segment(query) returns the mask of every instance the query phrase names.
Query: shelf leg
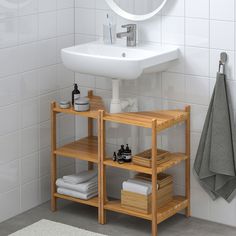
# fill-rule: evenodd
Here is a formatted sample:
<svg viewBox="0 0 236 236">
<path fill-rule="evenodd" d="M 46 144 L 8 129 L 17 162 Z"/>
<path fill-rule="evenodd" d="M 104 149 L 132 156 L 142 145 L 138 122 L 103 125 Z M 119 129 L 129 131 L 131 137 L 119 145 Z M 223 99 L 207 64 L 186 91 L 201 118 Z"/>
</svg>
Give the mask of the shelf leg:
<svg viewBox="0 0 236 236">
<path fill-rule="evenodd" d="M 186 123 L 185 134 L 185 139 L 186 145 L 185 143 L 186 149 L 186 156 L 188 157 L 185 162 L 185 187 L 186 197 L 188 200 L 188 206 L 185 210 L 185 213 L 186 217 L 190 217 L 190 181 L 190 106 L 187 106 L 185 109 L 185 111 L 188 113 L 188 117 L 185 123 Z"/>
<path fill-rule="evenodd" d="M 56 186 L 57 170 L 57 162 L 56 158 L 57 158 L 54 152 L 56 149 L 56 114 L 53 109 L 54 109 L 56 105 L 54 101 L 51 105 L 51 209 L 52 211 L 56 211 L 57 207 L 57 200 L 55 196 L 54 195 L 56 192 Z"/>
<path fill-rule="evenodd" d="M 105 121 L 103 120 L 104 112 L 105 111 L 100 111 L 99 114 L 99 120 L 100 120 L 99 124 L 99 128 L 100 146 L 100 169 L 100 190 L 99 194 L 100 194 L 99 198 L 100 206 L 99 213 L 100 211 L 99 218 L 99 223 L 102 224 L 106 224 L 106 211 L 104 208 L 104 206 L 106 202 L 106 170 L 104 164 L 103 165 L 105 155 L 105 151 L 106 141 L 105 134 L 106 130 L 105 125 Z"/>
<path fill-rule="evenodd" d="M 88 137 L 92 137 L 93 135 L 93 119 L 92 118 L 88 118 Z M 88 162 L 88 170 L 93 170 L 94 168 L 94 164 L 92 162 Z"/>
<path fill-rule="evenodd" d="M 152 122 L 152 236 L 157 236 L 157 197 L 157 169 L 156 165 L 157 161 L 157 134 L 156 125 L 156 121 L 155 118 Z"/>
</svg>

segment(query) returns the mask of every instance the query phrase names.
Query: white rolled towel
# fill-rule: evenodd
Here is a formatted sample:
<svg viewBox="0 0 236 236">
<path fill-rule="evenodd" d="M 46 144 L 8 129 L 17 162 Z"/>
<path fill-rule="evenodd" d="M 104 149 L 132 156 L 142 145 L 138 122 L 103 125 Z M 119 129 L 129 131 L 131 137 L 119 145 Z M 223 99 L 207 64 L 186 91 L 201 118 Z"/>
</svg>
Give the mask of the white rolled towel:
<svg viewBox="0 0 236 236">
<path fill-rule="evenodd" d="M 88 193 L 83 193 L 67 189 L 63 188 L 58 188 L 57 191 L 60 194 L 70 196 L 72 197 L 81 199 L 86 200 L 90 199 L 98 195 L 98 192 L 96 191 L 92 191 Z"/>
<path fill-rule="evenodd" d="M 88 171 L 83 171 L 77 174 L 65 176 L 63 176 L 63 180 L 68 183 L 75 184 L 77 184 L 85 182 L 95 177 L 96 175 L 97 177 L 97 170 L 92 170 Z"/>
<path fill-rule="evenodd" d="M 56 183 L 57 187 L 64 188 L 80 192 L 85 193 L 89 192 L 92 189 L 98 188 L 98 181 L 97 177 L 95 177 L 86 182 L 77 184 L 73 184 L 65 182 L 62 178 L 57 179 Z"/>
<path fill-rule="evenodd" d="M 130 182 L 126 181 L 124 181 L 122 185 L 123 190 L 131 192 L 140 194 L 148 196 L 151 192 L 151 187 L 150 187 L 146 185 L 135 183 Z"/>
</svg>

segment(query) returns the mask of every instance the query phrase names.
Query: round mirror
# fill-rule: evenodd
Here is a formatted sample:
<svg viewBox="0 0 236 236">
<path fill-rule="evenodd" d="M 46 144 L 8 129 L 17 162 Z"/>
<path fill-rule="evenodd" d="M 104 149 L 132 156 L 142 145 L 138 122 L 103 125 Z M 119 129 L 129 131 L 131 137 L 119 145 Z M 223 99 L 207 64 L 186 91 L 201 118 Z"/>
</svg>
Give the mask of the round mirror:
<svg viewBox="0 0 236 236">
<path fill-rule="evenodd" d="M 129 20 L 136 21 L 143 21 L 149 19 L 155 15 L 163 8 L 167 1 L 168 0 L 106 0 L 106 1 L 109 6 L 115 13 L 124 18 Z"/>
</svg>

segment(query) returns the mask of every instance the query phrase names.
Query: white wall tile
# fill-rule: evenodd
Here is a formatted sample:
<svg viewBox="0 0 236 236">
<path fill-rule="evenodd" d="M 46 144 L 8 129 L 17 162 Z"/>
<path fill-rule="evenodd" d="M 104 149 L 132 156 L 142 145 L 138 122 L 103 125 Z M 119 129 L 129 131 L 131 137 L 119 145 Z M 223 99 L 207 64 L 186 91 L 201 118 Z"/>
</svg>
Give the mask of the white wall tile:
<svg viewBox="0 0 236 236">
<path fill-rule="evenodd" d="M 47 12 L 49 13 L 45 13 L 39 14 L 39 20 L 38 18 L 39 28 L 39 39 L 46 39 L 55 37 L 57 32 L 57 16 L 56 12 Z"/>
<path fill-rule="evenodd" d="M 26 211 L 40 204 L 40 196 L 39 181 L 37 180 L 30 183 L 26 184 L 22 186 L 21 197 L 21 205 L 22 211 Z"/>
<path fill-rule="evenodd" d="M 7 192 L 16 188 L 19 184 L 19 180 L 20 174 L 19 176 L 20 171 L 19 166 L 19 162 L 17 159 L 16 161 L 10 162 L 6 164 L 0 165 L 0 195 L 5 192 Z"/>
<path fill-rule="evenodd" d="M 95 34 L 95 11 L 96 10 L 92 9 L 76 8 L 75 21 L 75 32 L 77 33 L 93 35 Z"/>
<path fill-rule="evenodd" d="M 186 36 L 186 40 L 185 44 L 188 46 L 205 47 L 209 48 L 209 21 L 204 19 L 186 18 L 185 24 Z"/>
<path fill-rule="evenodd" d="M 19 4 L 19 15 L 25 15 L 36 14 L 38 10 L 38 0 L 31 0 L 27 1 L 27 4 L 24 3 L 26 3 L 25 0 L 18 0 Z"/>
<path fill-rule="evenodd" d="M 39 53 L 39 49 L 37 43 L 33 43 L 29 44 L 25 44 L 20 46 L 19 49 L 19 56 L 20 60 L 19 61 L 20 67 L 20 71 L 22 72 L 26 72 L 30 70 L 32 70 L 38 68 L 39 64 L 39 57 L 38 59 Z"/>
<path fill-rule="evenodd" d="M 19 158 L 20 156 L 20 135 L 18 131 L 7 135 L 1 136 L 0 137 L 0 148 L 1 152 L 0 159 L 0 165 L 4 164 L 5 163 L 13 161 Z"/>
<path fill-rule="evenodd" d="M 47 121 L 40 124 L 40 141 L 39 139 L 40 143 L 39 145 L 40 149 L 42 149 L 48 147 L 50 144 L 51 137 L 50 126 L 51 128 L 50 123 L 50 121 Z"/>
<path fill-rule="evenodd" d="M 30 15 L 26 16 L 23 16 L 19 18 L 19 42 L 22 43 L 26 43 L 36 41 L 38 36 L 38 19 L 37 15 Z"/>
<path fill-rule="evenodd" d="M 185 96 L 185 78 L 182 74 L 168 73 L 163 73 L 162 84 L 162 94 L 163 98 L 171 99 L 179 101 L 183 101 Z"/>
<path fill-rule="evenodd" d="M 75 0 L 75 6 L 79 8 L 95 8 L 95 2 L 97 1 L 93 0 L 88 0 L 90 1 L 84 0 Z"/>
<path fill-rule="evenodd" d="M 210 23 L 210 47 L 216 49 L 230 50 L 234 50 L 234 36 L 235 38 L 234 31 L 234 22 L 219 21 L 211 20 Z"/>
<path fill-rule="evenodd" d="M 10 132 L 14 132 L 18 130 L 20 126 L 19 111 L 20 111 L 19 106 L 18 104 L 14 105 L 8 106 L 0 109 L 0 124 L 2 124 L 0 127 L 0 135 L 4 135 L 10 133 Z"/>
<path fill-rule="evenodd" d="M 51 1 L 45 0 L 39 0 L 38 3 L 38 8 L 39 12 L 52 11 L 57 9 L 57 0 L 49 0 Z"/>
<path fill-rule="evenodd" d="M 50 148 L 47 148 L 40 150 L 39 157 L 39 161 L 40 165 L 39 172 L 40 177 L 42 177 L 50 174 Z"/>
<path fill-rule="evenodd" d="M 65 0 L 67 1 L 63 0 L 57 0 L 57 7 L 58 9 L 69 8 L 74 8 L 75 5 L 75 1 L 73 0 Z"/>
<path fill-rule="evenodd" d="M 33 126 L 22 130 L 21 135 L 21 151 L 22 156 L 25 156 L 37 151 L 38 151 L 39 133 L 39 131 L 38 126 Z"/>
<path fill-rule="evenodd" d="M 44 40 L 46 41 L 40 41 L 38 44 L 38 48 L 39 52 L 38 56 L 39 60 L 39 65 L 40 67 L 52 65 L 57 63 L 57 39 L 53 38 L 55 39 Z"/>
<path fill-rule="evenodd" d="M 209 74 L 209 51 L 208 49 L 192 47 L 186 47 L 185 50 L 185 71 L 187 74 L 203 76 L 208 76 Z"/>
<path fill-rule="evenodd" d="M 0 50 L 0 77 L 7 76 L 13 74 L 15 74 L 19 72 L 19 51 L 18 47 L 14 47 L 10 48 L 5 48 Z"/>
<path fill-rule="evenodd" d="M 40 94 L 44 94 L 56 91 L 59 87 L 59 86 L 57 78 L 57 65 L 52 65 L 54 66 L 45 67 L 39 70 L 39 80 Z"/>
<path fill-rule="evenodd" d="M 165 16 L 167 17 L 163 17 L 162 32 L 163 33 L 162 38 L 163 36 L 163 42 L 169 44 L 173 44 L 184 45 L 184 18 L 182 17 L 175 17 Z"/>
<path fill-rule="evenodd" d="M 233 0 L 222 1 L 218 0 L 210 0 L 210 17 L 211 19 L 222 20 L 229 20 L 234 21 L 234 7 L 235 1 Z"/>
<path fill-rule="evenodd" d="M 168 0 L 163 10 L 163 14 L 165 15 L 178 16 L 184 16 L 185 8 L 185 1 L 183 0 Z"/>
<path fill-rule="evenodd" d="M 21 74 L 21 85 L 22 99 L 26 99 L 31 98 L 38 96 L 39 92 L 38 74 L 38 71 L 34 70 L 35 71 L 31 71 Z"/>
<path fill-rule="evenodd" d="M 73 34 L 74 32 L 74 9 L 71 8 L 67 9 L 61 10 L 57 12 L 57 35 L 64 35 Z"/>
<path fill-rule="evenodd" d="M 39 175 L 39 161 L 38 152 L 37 152 L 30 154 L 31 155 L 25 157 L 21 159 L 21 183 L 24 184 L 29 183 L 33 181 L 38 179 Z"/>
<path fill-rule="evenodd" d="M 197 104 L 208 105 L 209 103 L 209 93 L 210 89 L 209 86 L 210 82 L 207 78 L 203 78 L 194 76 L 187 76 L 185 77 L 186 81 L 186 98 L 185 98 L 187 102 Z"/>
<path fill-rule="evenodd" d="M 1 203 L 0 208 L 0 220 L 1 222 L 16 215 L 20 213 L 21 210 L 20 205 L 20 192 L 19 188 L 11 191 L 0 195 L 0 199 Z"/>
<path fill-rule="evenodd" d="M 185 6 L 186 16 L 189 17 L 205 18 L 208 19 L 209 17 L 209 0 L 197 0 L 199 1 L 193 0 L 186 0 L 185 2 Z"/>
<path fill-rule="evenodd" d="M 22 102 L 21 106 L 22 116 L 21 123 L 21 127 L 24 128 L 35 125 L 39 122 L 39 98 L 34 98 L 36 99 L 27 100 L 23 102 Z"/>
<path fill-rule="evenodd" d="M 0 41 L 0 48 L 9 47 L 17 45 L 18 41 L 18 19 L 16 18 L 12 18 L 8 19 L 5 19 L 0 21 L 0 32 L 1 36 Z"/>
<path fill-rule="evenodd" d="M 21 81 L 19 76 L 17 75 L 13 76 L 11 76 L 0 80 L 0 107 L 3 106 L 9 105 L 13 103 L 16 103 L 21 97 Z"/>
</svg>

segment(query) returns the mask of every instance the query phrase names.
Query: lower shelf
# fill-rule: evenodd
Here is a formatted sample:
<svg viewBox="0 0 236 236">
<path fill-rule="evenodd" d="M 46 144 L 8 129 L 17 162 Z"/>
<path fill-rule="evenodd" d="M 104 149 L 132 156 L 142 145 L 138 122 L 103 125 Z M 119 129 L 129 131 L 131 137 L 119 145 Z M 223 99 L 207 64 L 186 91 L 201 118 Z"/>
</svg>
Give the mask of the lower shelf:
<svg viewBox="0 0 236 236">
<path fill-rule="evenodd" d="M 95 197 L 88 200 L 85 200 L 77 198 L 71 197 L 69 196 L 56 193 L 54 193 L 54 195 L 56 198 L 60 198 L 62 199 L 71 201 L 84 204 L 96 207 L 98 207 L 98 197 Z"/>
<path fill-rule="evenodd" d="M 167 204 L 164 206 L 158 209 L 157 218 L 157 222 L 158 224 L 165 220 L 166 219 L 174 215 L 180 211 L 184 209 L 188 206 L 188 201 L 185 197 L 179 196 L 175 196 L 172 201 Z M 124 208 L 121 206 L 121 202 L 118 200 L 114 201 L 109 201 L 105 204 L 104 208 L 107 210 L 108 210 L 125 214 L 141 218 L 149 220 L 153 219 L 151 214 L 147 214 L 136 212 L 135 211 Z"/>
</svg>

